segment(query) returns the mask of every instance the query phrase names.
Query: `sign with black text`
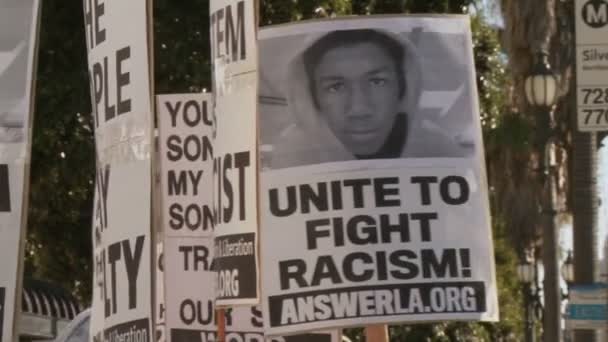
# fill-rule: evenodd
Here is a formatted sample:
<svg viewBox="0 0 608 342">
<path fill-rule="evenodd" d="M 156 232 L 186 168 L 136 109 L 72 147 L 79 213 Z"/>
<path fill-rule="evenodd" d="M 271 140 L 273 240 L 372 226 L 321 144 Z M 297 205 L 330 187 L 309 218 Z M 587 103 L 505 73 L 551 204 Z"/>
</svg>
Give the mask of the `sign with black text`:
<svg viewBox="0 0 608 342">
<path fill-rule="evenodd" d="M 466 16 L 444 17 L 373 17 L 340 19 L 271 27 L 260 31 L 260 106 L 262 169 L 260 181 L 263 309 L 266 335 L 279 335 L 360 325 L 408 322 L 463 320 L 496 321 L 498 310 L 487 188 L 469 20 Z"/>
<path fill-rule="evenodd" d="M 257 23 L 255 0 L 212 0 L 210 4 L 210 25 L 212 52 L 216 126 L 214 164 L 213 168 L 214 204 L 217 215 L 217 222 L 214 239 L 215 265 L 218 274 L 217 305 L 250 304 L 257 304 L 259 299 L 258 288 L 259 270 L 257 264 L 257 228 L 258 224 L 257 201 L 257 89 L 258 79 L 257 66 L 258 62 L 256 33 Z"/>
<path fill-rule="evenodd" d="M 213 139 L 215 128 L 212 112 L 212 94 L 197 94 L 157 95 L 157 106 L 159 115 L 162 219 L 164 243 L 164 260 L 163 264 L 167 337 L 169 342 L 192 341 L 208 342 L 215 341 L 217 332 L 217 319 L 215 315 L 215 289 L 219 282 L 214 268 L 212 231 L 218 215 L 212 192 L 213 187 L 214 151 Z M 263 321 L 260 307 L 240 307 L 226 310 L 226 342 L 264 342 Z M 320 342 L 338 342 L 340 337 L 337 332 L 311 334 L 306 336 Z M 304 336 L 274 337 L 272 342 L 290 342 L 303 341 Z M 235 281 L 232 286 L 239 284 Z"/>
<path fill-rule="evenodd" d="M 227 319 L 226 326 L 226 342 L 308 342 L 312 341 L 317 342 L 341 342 L 341 334 L 338 330 L 308 333 L 285 336 L 281 336 L 265 337 L 263 329 L 263 320 L 261 307 L 257 306 L 248 307 L 244 306 L 234 308 L 227 311 L 226 315 Z"/>
<path fill-rule="evenodd" d="M 92 231 L 94 272 L 90 332 L 90 340 L 95 342 L 129 340 L 150 341 L 154 338 L 153 315 L 154 288 L 152 248 L 156 248 L 152 240 L 152 214 L 151 209 L 152 169 L 151 165 L 153 113 L 148 41 L 150 3 L 145 0 L 124 2 L 83 0 L 84 18 L 95 135 L 97 166 Z"/>
<path fill-rule="evenodd" d="M 213 200 L 214 152 L 213 138 L 215 131 L 212 93 L 186 94 L 157 95 L 160 149 L 161 217 L 164 245 L 164 282 L 167 338 L 169 342 L 182 341 L 189 331 L 196 331 L 202 334 L 215 334 L 216 330 L 213 291 L 216 278 L 211 269 L 213 257 L 213 231 L 217 215 Z"/>
<path fill-rule="evenodd" d="M 576 61 L 577 71 L 576 75 L 577 89 L 577 107 L 578 131 L 603 131 L 608 130 L 608 0 L 576 0 L 574 8 L 576 39 Z"/>
<path fill-rule="evenodd" d="M 40 4 L 39 0 L 0 0 L 0 341 L 13 341 L 18 339 L 18 326 L 21 304 L 24 250 L 26 231 L 27 200 L 28 196 L 32 125 L 35 99 L 34 94 Z"/>
</svg>

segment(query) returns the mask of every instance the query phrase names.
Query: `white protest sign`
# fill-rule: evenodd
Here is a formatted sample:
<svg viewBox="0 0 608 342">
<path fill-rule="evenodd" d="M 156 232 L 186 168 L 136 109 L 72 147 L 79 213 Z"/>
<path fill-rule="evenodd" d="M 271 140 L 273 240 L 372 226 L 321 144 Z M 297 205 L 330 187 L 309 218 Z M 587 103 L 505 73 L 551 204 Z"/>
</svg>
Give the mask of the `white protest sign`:
<svg viewBox="0 0 608 342">
<path fill-rule="evenodd" d="M 307 342 L 311 341 L 318 342 L 341 342 L 341 333 L 337 330 L 331 331 L 315 332 L 286 336 L 264 337 L 262 312 L 261 307 L 257 306 L 247 307 L 240 306 L 227 311 L 226 334 L 226 342 Z"/>
<path fill-rule="evenodd" d="M 213 209 L 213 185 L 214 149 L 213 142 L 214 126 L 212 93 L 202 93 L 200 94 L 177 94 L 157 96 L 159 128 L 161 176 L 162 228 L 165 245 L 165 277 L 164 281 L 165 297 L 167 338 L 169 342 L 182 341 L 195 337 L 204 341 L 212 341 L 216 331 L 213 290 L 215 282 L 215 273 L 210 270 L 213 257 L 213 231 L 215 220 Z"/>
<path fill-rule="evenodd" d="M 0 0 L 0 341 L 16 341 L 19 333 L 15 330 L 21 310 L 23 248 L 25 241 L 25 236 L 27 205 L 27 194 L 29 186 L 29 171 L 34 98 L 33 93 L 37 45 L 37 36 L 39 20 L 39 0 L 18 1 L 14 0 Z"/>
<path fill-rule="evenodd" d="M 209 342 L 216 340 L 217 320 L 215 313 L 215 296 L 216 274 L 211 268 L 213 261 L 212 249 L 213 243 L 211 232 L 214 224 L 211 209 L 214 198 L 212 192 L 213 153 L 214 147 L 211 143 L 214 132 L 211 94 L 174 94 L 156 96 L 159 116 L 162 208 L 164 247 L 165 300 L 167 337 L 170 342 L 191 341 Z M 240 307 L 225 310 L 226 342 L 264 342 L 263 325 L 260 307 Z M 304 341 L 303 338 L 313 338 L 317 341 L 338 342 L 339 332 L 309 334 L 305 336 L 276 337 L 270 340 L 276 342 L 291 342 Z"/>
<path fill-rule="evenodd" d="M 157 106 L 159 115 L 162 212 L 163 229 L 166 237 L 205 237 L 212 238 L 214 224 L 213 191 L 214 153 L 213 137 L 214 133 L 213 102 L 212 94 L 207 93 L 187 94 L 161 95 L 157 96 Z"/>
<path fill-rule="evenodd" d="M 579 131 L 599 131 L 608 130 L 608 6 L 608 0 L 576 0 L 574 8 L 576 39 L 577 118 Z"/>
<path fill-rule="evenodd" d="M 260 31 L 261 84 L 260 89 L 261 143 L 264 147 L 260 194 L 263 304 L 266 334 L 276 335 L 349 326 L 406 322 L 465 320 L 496 321 L 498 310 L 486 177 L 478 107 L 469 19 L 464 16 L 445 17 L 374 17 L 342 19 L 285 25 Z M 448 98 L 434 98 L 436 106 L 422 106 L 421 97 L 448 92 L 455 95 Z"/>
<path fill-rule="evenodd" d="M 215 101 L 215 111 L 217 132 L 215 140 L 214 171 L 214 202 L 217 219 L 215 234 L 215 264 L 218 274 L 217 305 L 255 304 L 259 301 L 257 254 L 257 228 L 258 224 L 257 203 L 257 89 L 258 78 L 257 67 L 258 62 L 257 53 L 255 0 L 212 0 L 210 4 L 210 23 Z"/>
<path fill-rule="evenodd" d="M 167 341 L 172 342 L 187 341 L 195 337 L 204 341 L 213 341 L 217 329 L 215 321 L 215 310 L 213 292 L 215 280 L 215 273 L 210 270 L 212 259 L 212 240 L 208 238 L 184 237 L 172 238 L 166 237 L 166 267 L 165 271 L 166 317 Z"/>
<path fill-rule="evenodd" d="M 152 258 L 151 208 L 152 204 L 151 191 L 152 112 L 148 41 L 149 15 L 150 4 L 146 0 L 119 2 L 84 0 L 83 4 L 95 132 L 97 161 L 97 170 L 93 227 L 94 269 L 94 283 L 91 314 L 90 339 L 95 341 L 110 340 L 152 340 L 153 285 L 152 268 L 155 262 Z"/>
</svg>

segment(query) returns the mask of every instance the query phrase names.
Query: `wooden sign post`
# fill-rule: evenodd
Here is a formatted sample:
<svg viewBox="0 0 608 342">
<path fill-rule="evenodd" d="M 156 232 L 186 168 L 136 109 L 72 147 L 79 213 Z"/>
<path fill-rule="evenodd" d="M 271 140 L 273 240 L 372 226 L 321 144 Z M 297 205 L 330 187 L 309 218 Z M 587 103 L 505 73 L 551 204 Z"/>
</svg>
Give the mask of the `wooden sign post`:
<svg viewBox="0 0 608 342">
<path fill-rule="evenodd" d="M 225 310 L 223 309 L 218 309 L 216 310 L 217 320 L 217 335 L 216 342 L 225 342 L 226 330 Z"/>
<path fill-rule="evenodd" d="M 365 328 L 366 342 L 388 342 L 389 340 L 388 326 L 384 324 L 380 324 L 376 325 L 370 325 Z"/>
</svg>

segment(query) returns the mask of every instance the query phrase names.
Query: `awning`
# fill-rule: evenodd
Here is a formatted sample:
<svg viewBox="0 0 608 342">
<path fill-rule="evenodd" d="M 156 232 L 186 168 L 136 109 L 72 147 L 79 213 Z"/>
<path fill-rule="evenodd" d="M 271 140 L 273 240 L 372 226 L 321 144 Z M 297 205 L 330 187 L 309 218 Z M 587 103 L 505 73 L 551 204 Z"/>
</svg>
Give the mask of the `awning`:
<svg viewBox="0 0 608 342">
<path fill-rule="evenodd" d="M 29 279 L 24 281 L 24 286 L 22 294 L 22 311 L 19 328 L 20 335 L 28 337 L 50 339 L 54 338 L 60 330 L 64 327 L 82 310 L 76 299 L 66 291 L 43 281 Z"/>
</svg>

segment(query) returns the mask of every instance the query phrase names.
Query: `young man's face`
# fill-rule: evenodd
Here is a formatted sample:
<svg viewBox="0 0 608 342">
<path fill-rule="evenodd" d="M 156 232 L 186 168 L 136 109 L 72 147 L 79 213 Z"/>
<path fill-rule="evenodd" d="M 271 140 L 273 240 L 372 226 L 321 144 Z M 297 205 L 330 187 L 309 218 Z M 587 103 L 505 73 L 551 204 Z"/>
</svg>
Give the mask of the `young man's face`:
<svg viewBox="0 0 608 342">
<path fill-rule="evenodd" d="M 391 131 L 395 118 L 399 111 L 400 96 L 398 72 L 395 63 L 385 51 L 373 43 L 361 43 L 359 44 L 337 47 L 330 50 L 324 54 L 314 72 L 313 78 L 315 83 L 314 87 L 321 115 L 328 123 L 333 132 L 349 151 L 357 155 L 369 155 L 378 152 L 386 140 Z"/>
</svg>

